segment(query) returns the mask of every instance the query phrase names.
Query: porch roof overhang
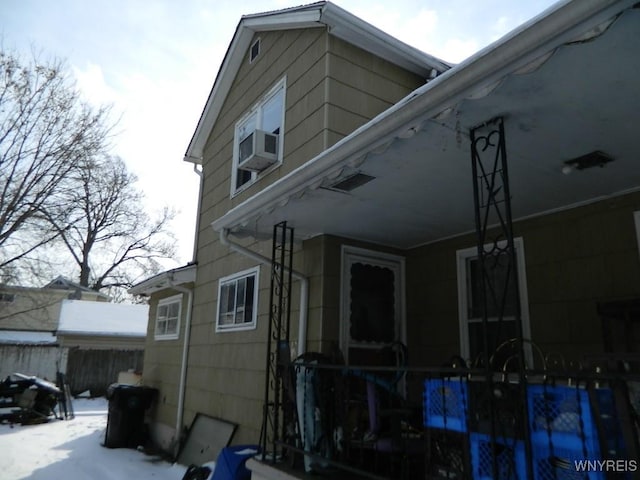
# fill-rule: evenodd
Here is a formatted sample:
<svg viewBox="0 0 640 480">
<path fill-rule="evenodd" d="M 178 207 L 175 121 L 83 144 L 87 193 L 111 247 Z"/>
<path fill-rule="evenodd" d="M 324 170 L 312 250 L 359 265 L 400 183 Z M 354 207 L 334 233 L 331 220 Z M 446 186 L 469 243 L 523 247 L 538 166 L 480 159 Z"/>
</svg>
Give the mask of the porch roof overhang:
<svg viewBox="0 0 640 480">
<path fill-rule="evenodd" d="M 406 249 L 474 230 L 470 142 L 469 130 L 497 116 L 504 117 L 514 219 L 535 216 L 635 190 L 640 187 L 640 143 L 636 137 L 640 118 L 640 83 L 636 78 L 640 67 L 640 8 L 634 8 L 635 1 L 583 1 L 561 3 L 416 91 L 315 158 L 227 212 L 211 224 L 216 231 L 228 230 L 237 235 L 270 236 L 273 225 L 285 219 L 296 231 L 296 238 L 303 239 L 322 234 L 332 234 Z M 598 150 L 605 152 L 615 160 L 601 168 L 586 169 L 563 175 L 564 161 Z M 371 176 L 373 180 L 347 193 L 330 188 L 338 181 L 358 172 Z"/>
<path fill-rule="evenodd" d="M 157 274 L 138 283 L 129 289 L 128 293 L 132 295 L 150 295 L 156 292 L 178 286 L 194 282 L 196 278 L 197 265 L 194 262 L 189 264 Z"/>
</svg>

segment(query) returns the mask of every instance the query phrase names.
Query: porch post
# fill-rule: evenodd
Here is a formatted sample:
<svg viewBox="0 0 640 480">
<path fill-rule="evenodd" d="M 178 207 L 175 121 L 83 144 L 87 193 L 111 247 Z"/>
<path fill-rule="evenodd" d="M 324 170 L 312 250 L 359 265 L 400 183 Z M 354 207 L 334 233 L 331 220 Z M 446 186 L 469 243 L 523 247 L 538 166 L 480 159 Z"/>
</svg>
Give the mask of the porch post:
<svg viewBox="0 0 640 480">
<path fill-rule="evenodd" d="M 294 231 L 284 222 L 275 225 L 273 229 L 270 294 L 269 325 L 268 329 L 263 422 L 260 442 L 262 451 L 262 460 L 269 459 L 274 463 L 284 455 L 283 441 L 290 440 L 286 437 L 294 434 L 295 430 L 291 425 L 294 415 L 284 390 L 287 386 L 286 377 L 290 373 L 290 329 L 293 241 Z"/>
<path fill-rule="evenodd" d="M 488 392 L 493 391 L 493 376 L 496 370 L 506 369 L 511 358 L 502 359 L 497 350 L 504 341 L 504 317 L 512 318 L 515 323 L 515 342 L 523 431 L 527 463 L 527 477 L 533 478 L 532 452 L 527 404 L 526 369 L 516 255 L 513 232 L 504 121 L 502 117 L 498 117 L 470 130 L 476 234 L 481 289 L 483 350 L 481 358 L 486 370 Z M 496 437 L 496 422 L 493 402 L 491 402 L 490 413 L 492 444 Z M 495 455 L 493 459 L 494 478 L 498 478 Z M 502 362 L 503 366 L 494 364 Z"/>
</svg>

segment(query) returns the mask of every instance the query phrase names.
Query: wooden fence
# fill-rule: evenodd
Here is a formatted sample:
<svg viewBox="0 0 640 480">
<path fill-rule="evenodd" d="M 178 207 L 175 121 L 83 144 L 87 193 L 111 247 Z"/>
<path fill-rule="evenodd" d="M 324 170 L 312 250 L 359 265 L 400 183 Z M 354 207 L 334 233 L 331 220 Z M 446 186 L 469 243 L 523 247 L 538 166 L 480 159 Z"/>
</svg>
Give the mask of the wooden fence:
<svg viewBox="0 0 640 480">
<path fill-rule="evenodd" d="M 66 379 L 70 386 L 71 393 L 75 395 L 89 390 L 94 397 L 104 395 L 108 386 L 117 381 L 119 372 L 133 370 L 137 372 L 142 372 L 144 350 L 82 350 L 78 348 L 71 348 L 68 355 Z"/>
</svg>

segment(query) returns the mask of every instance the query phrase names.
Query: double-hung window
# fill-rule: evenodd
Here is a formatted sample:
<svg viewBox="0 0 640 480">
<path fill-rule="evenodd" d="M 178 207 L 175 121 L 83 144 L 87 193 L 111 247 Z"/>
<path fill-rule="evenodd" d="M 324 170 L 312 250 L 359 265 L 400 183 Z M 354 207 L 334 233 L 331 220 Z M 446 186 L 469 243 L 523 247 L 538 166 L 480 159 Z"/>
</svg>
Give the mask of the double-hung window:
<svg viewBox="0 0 640 480">
<path fill-rule="evenodd" d="M 160 340 L 177 339 L 179 335 L 179 331 L 182 300 L 182 295 L 177 295 L 159 300 L 156 312 L 155 333 L 154 338 Z"/>
<path fill-rule="evenodd" d="M 477 247 L 457 251 L 458 293 L 461 355 L 474 362 L 484 350 L 484 343 L 482 291 L 482 271 L 477 254 Z M 511 275 L 507 254 L 503 253 L 486 258 L 488 265 L 486 273 L 495 290 L 487 296 L 487 331 L 491 356 L 501 344 L 516 337 L 517 330 L 516 319 L 517 303 L 513 287 L 502 289 L 506 285 L 514 285 L 507 281 L 507 275 Z M 524 249 L 522 239 L 517 237 L 514 241 L 517 269 L 517 280 L 520 304 L 520 313 L 523 337 L 530 341 L 530 326 L 529 321 Z M 525 354 L 527 362 L 531 366 L 532 357 L 530 343 L 525 343 Z M 500 310 L 502 310 L 502 320 L 500 321 Z M 484 251 L 489 251 L 488 245 Z"/>
<path fill-rule="evenodd" d="M 231 191 L 232 195 L 241 191 L 256 181 L 262 172 L 240 168 L 240 159 L 245 157 L 248 148 L 252 148 L 251 142 L 247 141 L 254 132 L 259 131 L 275 136 L 276 158 L 273 165 L 277 165 L 282 162 L 284 141 L 283 142 L 285 95 L 286 82 L 283 78 L 256 104 L 252 108 L 235 126 L 233 161 Z M 263 170 L 268 171 L 274 166 Z"/>
<path fill-rule="evenodd" d="M 15 301 L 15 294 L 12 293 L 0 292 L 0 303 L 11 303 Z"/>
<path fill-rule="evenodd" d="M 218 304 L 216 328 L 217 332 L 233 330 L 244 330 L 256 328 L 258 289 L 259 266 L 251 269 L 220 279 L 218 290 Z"/>
</svg>

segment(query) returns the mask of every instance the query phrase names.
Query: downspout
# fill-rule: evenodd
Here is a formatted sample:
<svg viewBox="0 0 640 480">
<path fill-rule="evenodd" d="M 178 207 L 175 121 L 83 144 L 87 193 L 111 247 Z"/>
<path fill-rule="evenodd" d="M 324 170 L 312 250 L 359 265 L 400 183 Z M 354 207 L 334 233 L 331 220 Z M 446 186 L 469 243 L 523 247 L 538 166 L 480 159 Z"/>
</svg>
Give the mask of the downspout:
<svg viewBox="0 0 640 480">
<path fill-rule="evenodd" d="M 170 280 L 170 288 L 187 295 L 187 312 L 185 318 L 185 324 L 184 339 L 182 355 L 178 395 L 178 402 L 176 420 L 176 428 L 174 450 L 174 457 L 177 458 L 180 445 L 180 439 L 184 414 L 184 403 L 186 387 L 187 360 L 188 358 L 189 344 L 191 325 L 193 298 L 193 290 L 173 284 L 173 275 Z"/>
<path fill-rule="evenodd" d="M 177 458 L 180 446 L 181 431 L 183 426 L 184 410 L 184 403 L 186 391 L 186 377 L 192 314 L 193 298 L 193 290 L 174 284 L 173 274 L 170 279 L 170 288 L 187 295 L 187 312 L 185 318 L 185 326 L 181 364 L 178 392 L 178 403 L 176 417 L 174 456 Z M 192 261 L 196 261 L 196 256 L 198 237 L 198 227 L 196 221 L 196 227 L 192 257 Z M 193 170 L 200 177 L 200 193 L 202 189 L 202 181 L 203 177 L 202 168 L 198 169 L 198 164 L 194 164 Z M 200 212 L 200 208 L 202 195 L 198 194 L 198 207 L 197 212 Z"/>
<path fill-rule="evenodd" d="M 199 179 L 199 184 L 198 203 L 196 212 L 198 217 L 201 211 L 202 197 L 203 174 L 203 170 L 202 165 L 194 164 L 193 171 L 198 175 Z M 197 255 L 197 247 L 199 239 L 199 220 L 200 219 L 196 218 L 196 223 L 194 235 L 194 239 L 192 255 L 192 261 L 195 262 Z M 200 168 L 197 167 L 200 166 Z"/>
<path fill-rule="evenodd" d="M 297 356 L 306 352 L 306 340 L 307 334 L 308 312 L 309 286 L 309 279 L 301 273 L 293 270 L 291 272 L 293 278 L 300 281 L 300 303 L 299 326 L 298 337 Z M 220 240 L 221 244 L 240 254 L 257 261 L 262 264 L 273 265 L 272 260 L 239 244 L 232 241 L 228 238 L 228 229 L 223 228 L 220 232 Z"/>
</svg>

